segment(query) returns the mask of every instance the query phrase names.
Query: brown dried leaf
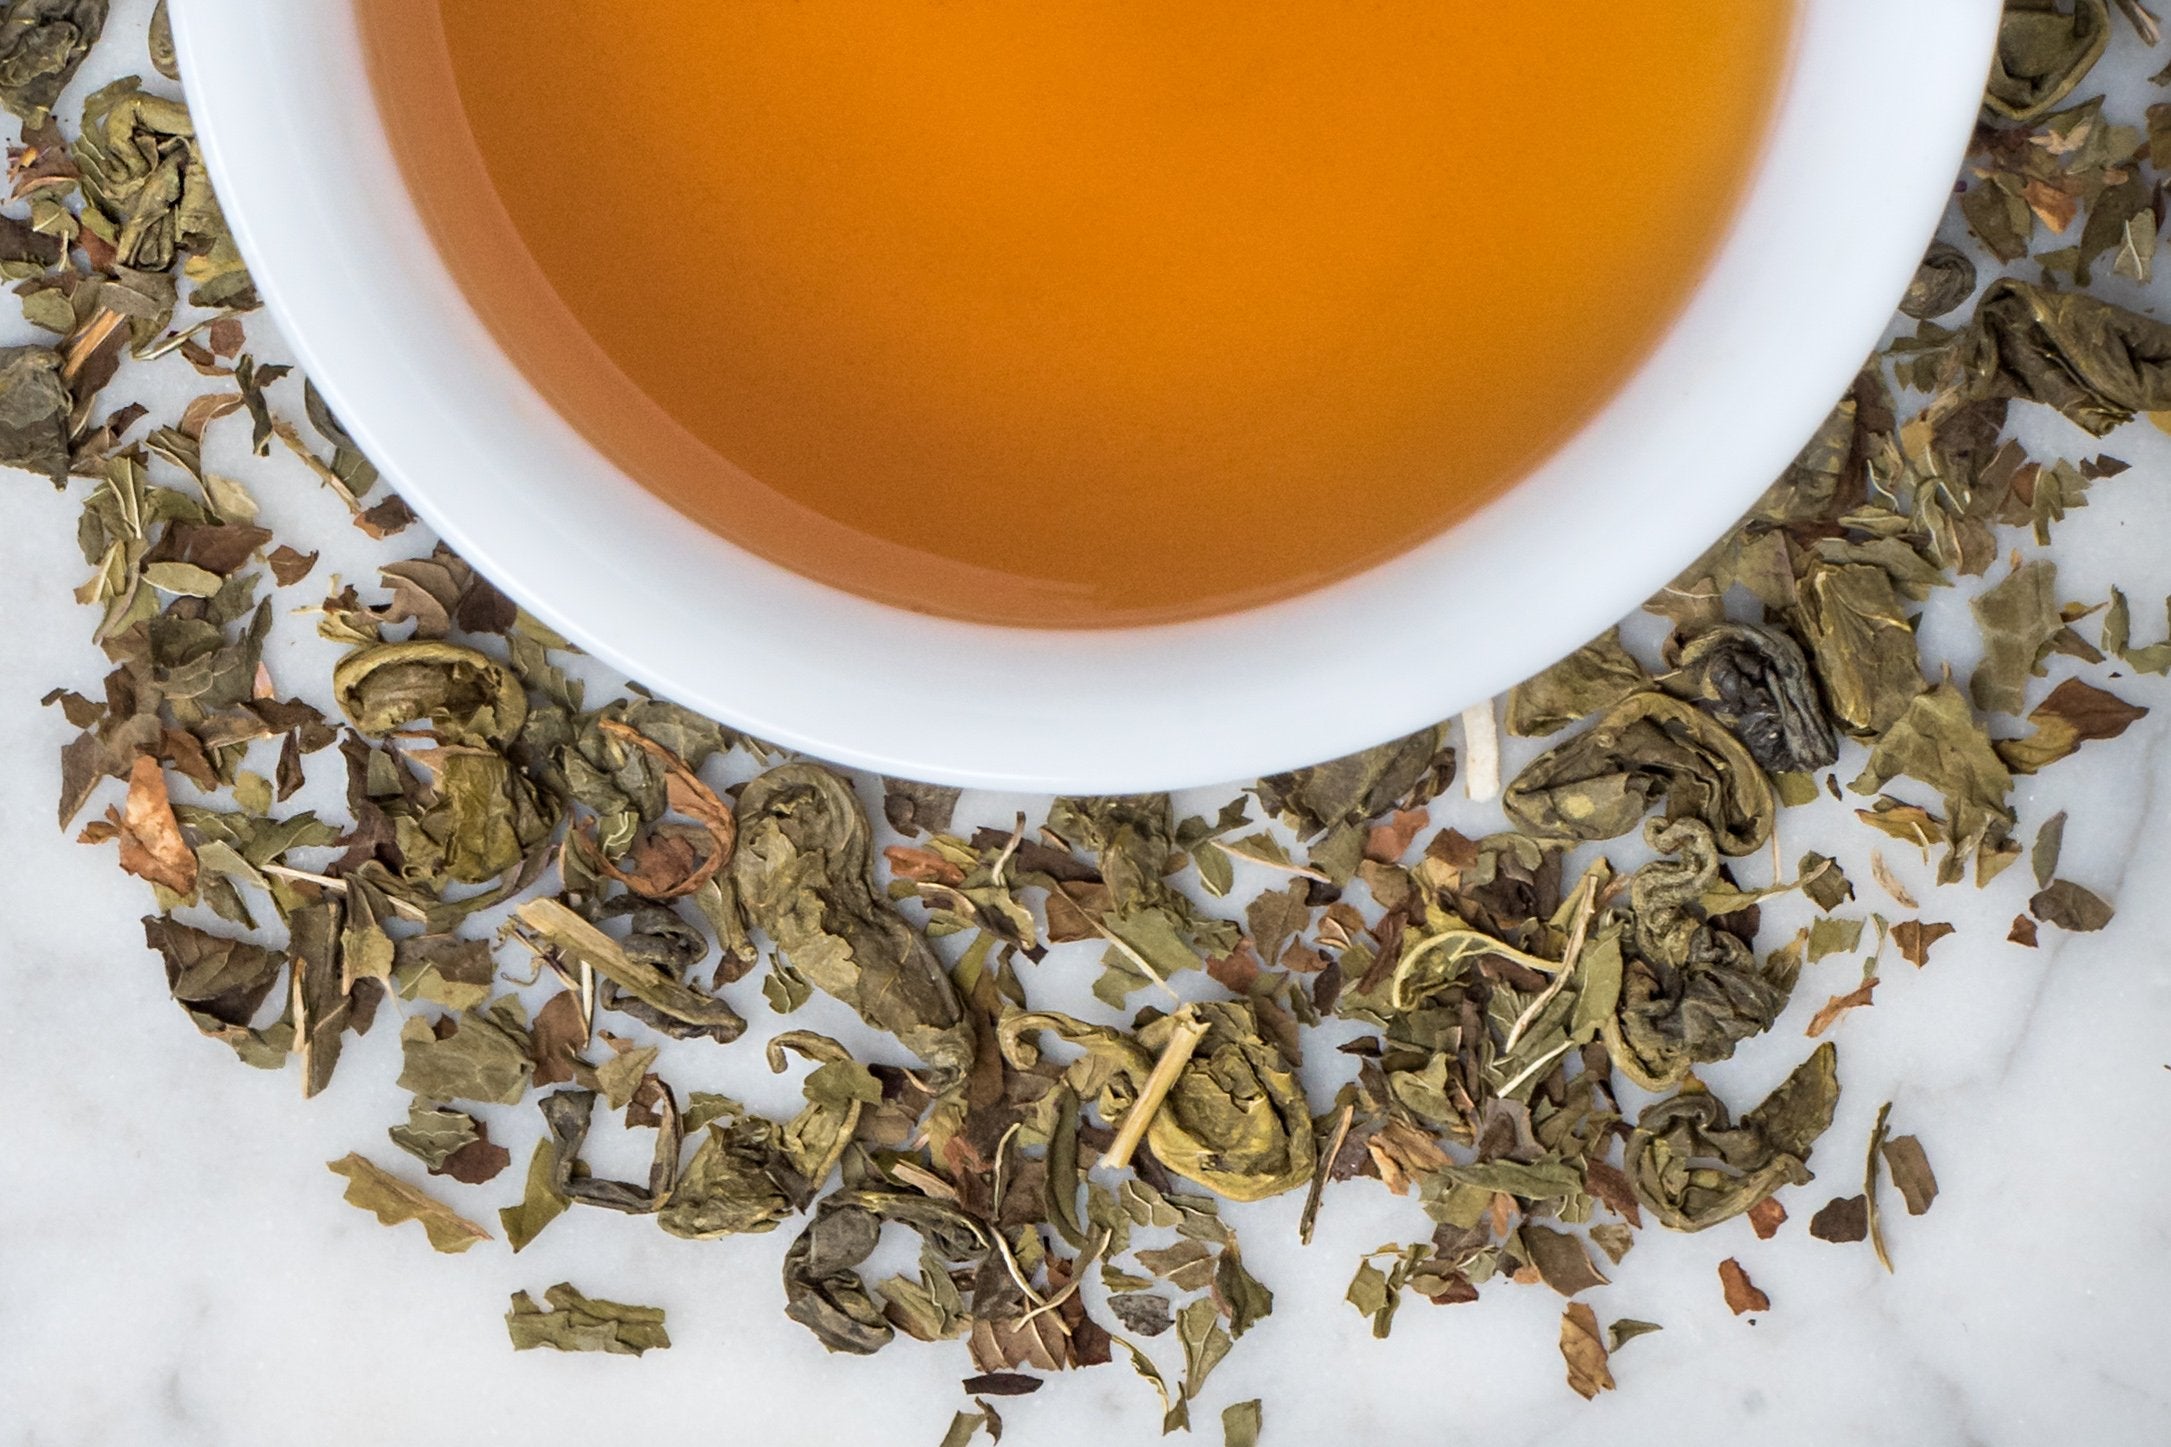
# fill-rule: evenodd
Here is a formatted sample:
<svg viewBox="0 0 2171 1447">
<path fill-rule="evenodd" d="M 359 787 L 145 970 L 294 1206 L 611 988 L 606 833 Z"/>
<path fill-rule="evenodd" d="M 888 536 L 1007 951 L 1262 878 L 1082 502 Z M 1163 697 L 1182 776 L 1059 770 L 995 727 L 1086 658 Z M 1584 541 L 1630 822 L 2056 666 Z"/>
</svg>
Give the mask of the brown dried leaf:
<svg viewBox="0 0 2171 1447">
<path fill-rule="evenodd" d="M 1737 1259 L 1727 1258 L 1718 1268 L 1726 1303 L 1730 1310 L 1736 1315 L 1769 1310 L 1771 1303 L 1768 1295 L 1755 1286 Z"/>
<path fill-rule="evenodd" d="M 1868 1237 L 1867 1197 L 1863 1195 L 1833 1199 L 1813 1215 L 1809 1228 L 1810 1234 L 1818 1239 L 1839 1244 L 1859 1242 Z"/>
<path fill-rule="evenodd" d="M 1560 1350 L 1566 1364 L 1567 1379 L 1570 1387 L 1587 1400 L 1594 1398 L 1600 1391 L 1613 1389 L 1615 1384 L 1608 1367 L 1608 1352 L 1599 1332 L 1595 1314 L 1589 1305 L 1572 1301 L 1564 1311 L 1560 1331 Z"/>
</svg>

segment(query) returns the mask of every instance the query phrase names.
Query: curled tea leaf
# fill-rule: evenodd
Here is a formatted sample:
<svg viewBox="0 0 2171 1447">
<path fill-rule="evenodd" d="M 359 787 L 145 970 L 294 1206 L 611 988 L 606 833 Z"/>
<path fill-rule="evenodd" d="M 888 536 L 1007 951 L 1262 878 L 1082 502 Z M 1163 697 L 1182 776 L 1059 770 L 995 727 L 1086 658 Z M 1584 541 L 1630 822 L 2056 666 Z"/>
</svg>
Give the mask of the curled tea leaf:
<svg viewBox="0 0 2171 1447">
<path fill-rule="evenodd" d="M 0 12 L 0 104 L 31 128 L 40 125 L 101 35 L 108 11 L 108 0 L 10 0 Z"/>
<path fill-rule="evenodd" d="M 407 724 L 426 721 L 450 738 L 503 742 L 518 735 L 527 713 L 525 692 L 515 674 L 479 651 L 442 641 L 422 640 L 374 645 L 346 657 L 333 672 L 333 689 L 341 710 L 362 734 L 379 738 Z"/>
<path fill-rule="evenodd" d="M 783 1266 L 787 1315 L 809 1329 L 830 1351 L 864 1355 L 878 1350 L 893 1338 L 894 1330 L 854 1269 L 874 1252 L 884 1223 L 898 1223 L 919 1232 L 931 1253 L 947 1265 L 983 1266 L 994 1246 L 986 1230 L 962 1210 L 917 1194 L 866 1188 L 842 1190 L 822 1200 L 808 1226 L 787 1250 Z"/>
<path fill-rule="evenodd" d="M 1989 113 L 2011 122 L 2033 123 L 2048 115 L 2079 86 L 2104 53 L 2110 34 L 2109 0 L 2008 0 L 1984 104 Z"/>
<path fill-rule="evenodd" d="M 712 1239 L 728 1235 L 762 1233 L 772 1230 L 793 1212 L 806 1186 L 792 1170 L 779 1146 L 775 1124 L 759 1117 L 746 1116 L 728 1123 L 709 1123 L 700 1145 L 679 1175 L 666 1203 L 658 1213 L 658 1223 L 667 1233 L 690 1239 Z"/>
<path fill-rule="evenodd" d="M 817 764 L 787 764 L 755 778 L 739 797 L 740 840 L 731 871 L 749 920 L 769 934 L 796 973 L 855 1009 L 869 1025 L 893 1034 L 946 1081 L 963 1077 L 975 1059 L 975 1031 L 947 971 L 922 936 L 877 894 L 873 884 L 871 833 L 865 813 L 844 779 Z"/>
<path fill-rule="evenodd" d="M 1979 303 L 1973 324 L 1950 360 L 1956 374 L 1947 380 L 1954 397 L 1963 400 L 2011 398 L 2046 404 L 2098 437 L 2142 413 L 2171 410 L 2171 326 L 2089 295 L 2005 278 L 1992 285 Z"/>
<path fill-rule="evenodd" d="M 1804 654 L 1792 638 L 1772 627 L 1723 622 L 1694 635 L 1683 647 L 1672 687 L 1692 698 L 1736 736 L 1760 766 L 1771 773 L 1805 773 L 1827 766 L 1837 759 L 1837 742 L 1819 697 Z"/>
<path fill-rule="evenodd" d="M 1148 1126 L 1145 1138 L 1155 1157 L 1172 1172 L 1233 1200 L 1252 1201 L 1308 1186 L 1314 1169 L 1315 1145 L 1309 1106 L 1299 1082 L 1277 1046 L 1261 1036 L 1256 1010 L 1247 1002 L 1207 1002 L 1190 1008 L 1204 1032 Z M 1048 1012 L 1012 1014 L 1000 1027 L 1004 1054 L 1020 1069 L 1037 1064 L 1038 1053 L 1024 1037 L 1042 1029 L 1085 1047 L 1105 1073 L 1098 1100 L 1104 1119 L 1119 1125 L 1141 1096 L 1164 1048 L 1184 1023 L 1177 1015 L 1160 1016 L 1134 1036 Z"/>
<path fill-rule="evenodd" d="M 1625 1165 L 1641 1203 L 1672 1229 L 1695 1232 L 1741 1214 L 1783 1186 L 1811 1180 L 1805 1162 L 1813 1144 L 1830 1123 L 1839 1093 L 1834 1046 L 1823 1044 L 1761 1103 L 1736 1125 L 1723 1102 L 1709 1093 L 1684 1091 L 1645 1109 L 1626 1147 Z"/>
<path fill-rule="evenodd" d="M 1513 820 L 1538 835 L 1588 840 L 1615 838 L 1630 831 L 1654 805 L 1663 805 L 1668 819 L 1695 817 L 1708 824 L 1723 853 L 1736 856 L 1760 848 L 1769 836 L 1777 807 L 1769 780 L 1739 740 L 1705 713 L 1668 695 L 1648 691 L 1623 700 L 1584 732 L 1533 760 L 1508 787 L 1502 803 Z"/>
<path fill-rule="evenodd" d="M 1917 320 L 1929 320 L 1946 315 L 1963 305 L 1974 292 L 1978 276 L 1974 264 L 1961 249 L 1941 241 L 1932 243 L 1900 305 L 1902 313 Z"/>
<path fill-rule="evenodd" d="M 1752 948 L 1735 935 L 1710 925 L 1697 902 L 1718 882 L 1719 859 L 1707 825 L 1686 818 L 1672 825 L 1654 819 L 1644 831 L 1653 848 L 1678 857 L 1653 861 L 1630 878 L 1634 948 L 1623 973 L 1617 1014 L 1601 1025 L 1616 1066 L 1643 1089 L 1662 1092 L 1681 1083 L 1694 1065 L 1729 1059 L 1740 1041 L 1769 1029 L 1789 1000 L 1795 979 L 1792 965 L 1780 954 L 1760 965 Z"/>
</svg>

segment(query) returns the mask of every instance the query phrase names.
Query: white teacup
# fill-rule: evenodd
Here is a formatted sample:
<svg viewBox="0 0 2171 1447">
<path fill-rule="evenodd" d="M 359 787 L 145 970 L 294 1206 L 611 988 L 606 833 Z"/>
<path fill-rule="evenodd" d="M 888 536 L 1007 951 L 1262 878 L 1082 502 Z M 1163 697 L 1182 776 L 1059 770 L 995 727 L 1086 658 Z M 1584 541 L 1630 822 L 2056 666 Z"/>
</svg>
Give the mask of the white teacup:
<svg viewBox="0 0 2171 1447">
<path fill-rule="evenodd" d="M 1800 0 L 1799 30 L 1770 142 L 1721 255 L 1658 350 L 1598 416 L 1507 496 L 1396 560 L 1315 592 L 1237 614 L 1174 625 L 1093 631 L 999 628 L 915 614 L 816 584 L 689 523 L 600 455 L 526 382 L 469 307 L 410 200 L 380 122 L 350 0 L 171 0 L 189 97 L 226 212 L 270 309 L 346 427 L 444 539 L 542 619 L 660 693 L 770 740 L 847 764 L 920 779 L 1032 791 L 1128 792 L 1241 778 L 1330 758 L 1428 724 L 1507 687 L 1582 643 L 1651 594 L 1725 529 L 1795 454 L 1879 338 L 1945 205 L 1986 75 L 2000 0 Z"/>
</svg>

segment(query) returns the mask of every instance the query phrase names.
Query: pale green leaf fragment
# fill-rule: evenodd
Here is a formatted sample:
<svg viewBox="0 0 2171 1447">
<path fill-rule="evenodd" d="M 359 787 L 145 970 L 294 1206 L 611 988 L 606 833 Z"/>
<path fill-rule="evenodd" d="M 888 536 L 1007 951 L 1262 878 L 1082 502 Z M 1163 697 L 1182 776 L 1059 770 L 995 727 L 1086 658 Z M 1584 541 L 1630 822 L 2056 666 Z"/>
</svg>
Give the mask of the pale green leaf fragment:
<svg viewBox="0 0 2171 1447">
<path fill-rule="evenodd" d="M 353 1153 L 328 1164 L 328 1169 L 349 1181 L 343 1198 L 350 1204 L 373 1213 L 381 1223 L 389 1226 L 415 1221 L 423 1225 L 431 1246 L 439 1252 L 453 1254 L 465 1251 L 479 1241 L 492 1239 L 488 1230 L 464 1218 L 425 1193 L 386 1172 L 358 1153 Z"/>
</svg>

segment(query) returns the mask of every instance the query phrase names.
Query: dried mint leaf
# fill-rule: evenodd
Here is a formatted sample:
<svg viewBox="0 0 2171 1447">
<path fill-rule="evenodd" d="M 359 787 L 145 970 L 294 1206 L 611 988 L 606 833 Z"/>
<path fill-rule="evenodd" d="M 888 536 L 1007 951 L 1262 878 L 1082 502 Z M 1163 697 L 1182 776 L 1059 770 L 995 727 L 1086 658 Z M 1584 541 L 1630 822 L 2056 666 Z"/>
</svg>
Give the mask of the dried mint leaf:
<svg viewBox="0 0 2171 1447">
<path fill-rule="evenodd" d="M 1595 713 L 1601 713 L 1627 697 L 1650 687 L 1650 677 L 1623 645 L 1617 627 L 1509 691 L 1505 727 L 1517 737 L 1540 737 L 1554 733 Z"/>
<path fill-rule="evenodd" d="M 2105 928 L 2115 915 L 2111 905 L 2084 887 L 2067 880 L 2055 879 L 2029 899 L 2029 912 L 2040 921 L 2071 932 L 2093 932 Z"/>
<path fill-rule="evenodd" d="M 0 349 L 0 465 L 39 473 L 59 488 L 65 485 L 70 469 L 69 427 L 74 404 L 62 376 L 62 360 L 58 352 L 37 345 Z"/>
<path fill-rule="evenodd" d="M 423 1225 L 432 1248 L 441 1253 L 456 1254 L 491 1236 L 484 1228 L 464 1218 L 425 1193 L 386 1172 L 357 1153 L 352 1153 L 327 1165 L 329 1170 L 349 1181 L 343 1198 L 350 1204 L 373 1213 L 381 1223 L 390 1226 L 413 1220 Z"/>
<path fill-rule="evenodd" d="M 505 1321 L 515 1351 L 548 1347 L 562 1351 L 598 1351 L 639 1356 L 649 1350 L 667 1348 L 672 1344 L 665 1329 L 665 1310 L 633 1305 L 586 1297 L 569 1284 L 562 1282 L 545 1290 L 546 1307 L 538 1305 L 526 1291 L 514 1292 Z"/>
</svg>

